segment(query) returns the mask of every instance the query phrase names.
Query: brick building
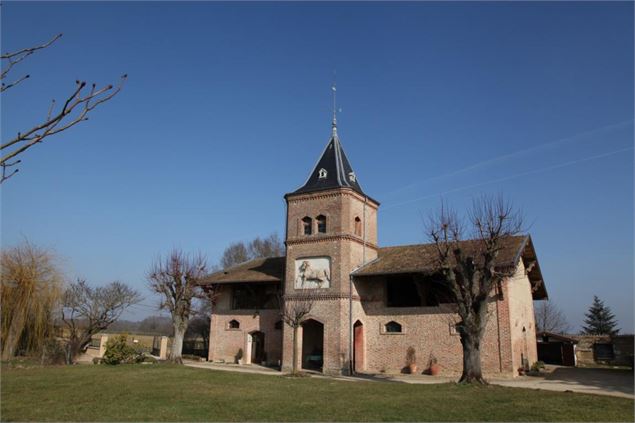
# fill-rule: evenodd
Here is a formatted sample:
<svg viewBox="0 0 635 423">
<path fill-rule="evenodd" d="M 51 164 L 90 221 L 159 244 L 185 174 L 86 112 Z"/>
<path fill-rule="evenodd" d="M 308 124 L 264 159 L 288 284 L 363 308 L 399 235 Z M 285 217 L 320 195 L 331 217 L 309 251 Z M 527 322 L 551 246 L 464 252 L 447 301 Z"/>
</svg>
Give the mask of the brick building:
<svg viewBox="0 0 635 423">
<path fill-rule="evenodd" d="M 285 195 L 287 206 L 286 235 L 286 256 L 253 260 L 210 275 L 204 283 L 214 287 L 218 295 L 211 319 L 209 360 L 280 365 L 284 371 L 292 368 L 293 330 L 281 322 L 277 298 L 278 291 L 283 293 L 286 304 L 303 301 L 307 296 L 312 298 L 313 306 L 299 333 L 301 349 L 298 360 L 301 367 L 333 374 L 348 373 L 351 368 L 358 372 L 399 372 L 404 368 L 407 348 L 415 347 L 418 367 L 425 370 L 431 356 L 436 357 L 444 374 L 460 373 L 462 366 L 462 347 L 455 326 L 458 320 L 448 292 L 439 281 L 434 244 L 379 247 L 377 232 L 377 215 L 380 204 L 363 191 L 340 143 L 334 117 L 329 142 L 306 182 L 298 189 Z M 507 238 L 496 265 L 513 267 L 516 275 L 504 281 L 492 295 L 489 320 L 481 351 L 484 374 L 514 375 L 520 366 L 537 361 L 533 300 L 547 297 L 531 238 L 527 235 Z"/>
</svg>

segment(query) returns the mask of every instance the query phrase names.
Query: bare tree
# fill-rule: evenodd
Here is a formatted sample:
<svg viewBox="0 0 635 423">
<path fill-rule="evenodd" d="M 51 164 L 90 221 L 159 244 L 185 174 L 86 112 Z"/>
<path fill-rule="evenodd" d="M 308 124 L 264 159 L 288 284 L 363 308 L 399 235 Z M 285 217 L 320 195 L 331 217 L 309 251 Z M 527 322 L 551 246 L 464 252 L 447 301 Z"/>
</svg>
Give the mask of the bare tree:
<svg viewBox="0 0 635 423">
<path fill-rule="evenodd" d="M 153 265 L 148 273 L 147 278 L 149 282 L 150 289 L 161 296 L 160 309 L 165 309 L 170 312 L 174 329 L 174 337 L 170 360 L 176 363 L 182 364 L 182 357 L 183 342 L 190 318 L 193 314 L 193 300 L 197 298 L 203 298 L 205 294 L 199 285 L 202 279 L 207 274 L 206 261 L 202 255 L 190 256 L 179 250 L 175 249 L 163 259 L 158 259 Z"/>
<path fill-rule="evenodd" d="M 562 334 L 568 332 L 571 328 L 564 314 L 554 302 L 550 301 L 541 301 L 535 308 L 536 332 L 548 332 L 558 334 Z"/>
<path fill-rule="evenodd" d="M 45 340 L 51 336 L 53 327 L 53 315 L 59 305 L 63 288 L 63 278 L 58 266 L 54 255 L 51 251 L 37 247 L 26 241 L 22 245 L 2 250 L 0 263 L 1 283 L 0 300 L 2 305 L 0 309 L 1 317 L 1 330 L 2 360 L 7 360 L 11 358 L 17 353 L 18 345 L 21 339 L 26 343 L 26 349 L 31 352 L 39 351 L 43 347 Z"/>
<path fill-rule="evenodd" d="M 468 383 L 486 383 L 482 375 L 480 353 L 481 343 L 488 319 L 488 305 L 498 284 L 514 274 L 515 269 L 509 268 L 502 269 L 496 266 L 496 260 L 503 247 L 504 238 L 522 233 L 522 215 L 501 197 L 495 198 L 484 196 L 475 200 L 469 214 L 469 222 L 473 233 L 471 241 L 465 242 L 463 223 L 454 212 L 442 204 L 438 214 L 431 216 L 427 230 L 428 235 L 437 247 L 438 258 L 444 281 L 450 289 L 457 305 L 457 309 L 460 320 L 457 326 L 463 350 L 463 371 L 459 382 Z"/>
<path fill-rule="evenodd" d="M 292 375 L 299 375 L 298 362 L 299 352 L 300 348 L 298 332 L 304 320 L 310 313 L 314 305 L 314 297 L 309 293 L 305 293 L 298 296 L 290 297 L 279 296 L 280 308 L 280 314 L 283 322 L 293 330 L 293 334 Z"/>
<path fill-rule="evenodd" d="M 63 297 L 63 303 L 61 318 L 68 332 L 68 336 L 65 347 L 67 364 L 72 364 L 76 356 L 88 346 L 93 335 L 107 328 L 118 319 L 126 308 L 141 301 L 139 293 L 123 283 L 116 281 L 102 287 L 93 288 L 88 285 L 85 280 L 78 279 L 76 283 L 71 283 L 66 290 Z"/>
<path fill-rule="evenodd" d="M 247 243 L 240 241 L 229 245 L 224 251 L 220 263 L 220 268 L 225 269 L 255 258 L 278 257 L 284 255 L 285 251 L 284 243 L 280 239 L 276 232 L 263 239 L 258 237 Z"/>
<path fill-rule="evenodd" d="M 88 120 L 88 114 L 99 105 L 111 99 L 120 91 L 128 75 L 123 75 L 117 86 L 109 85 L 98 89 L 95 83 L 89 85 L 84 81 L 75 80 L 75 88 L 66 98 L 60 107 L 56 107 L 56 101 L 52 100 L 46 115 L 41 122 L 27 130 L 18 132 L 15 137 L 1 144 L 2 155 L 0 162 L 2 169 L 0 184 L 8 179 L 20 170 L 16 167 L 22 161 L 16 157 L 35 145 L 43 142 L 45 138 L 62 132 L 83 121 Z M 29 56 L 52 45 L 63 35 L 59 33 L 49 41 L 41 45 L 22 49 L 18 51 L 1 54 L 3 69 L 0 77 L 2 81 L 0 92 L 4 93 L 31 77 L 28 73 L 14 79 L 9 82 L 5 82 L 13 68 Z"/>
<path fill-rule="evenodd" d="M 237 242 L 231 244 L 225 249 L 221 258 L 220 265 L 222 269 L 226 269 L 249 260 L 251 257 L 246 246 L 243 242 Z"/>
<path fill-rule="evenodd" d="M 248 247 L 248 252 L 251 258 L 276 257 L 282 256 L 285 252 L 284 245 L 276 233 L 274 233 L 263 239 L 258 237 L 251 241 Z"/>
</svg>

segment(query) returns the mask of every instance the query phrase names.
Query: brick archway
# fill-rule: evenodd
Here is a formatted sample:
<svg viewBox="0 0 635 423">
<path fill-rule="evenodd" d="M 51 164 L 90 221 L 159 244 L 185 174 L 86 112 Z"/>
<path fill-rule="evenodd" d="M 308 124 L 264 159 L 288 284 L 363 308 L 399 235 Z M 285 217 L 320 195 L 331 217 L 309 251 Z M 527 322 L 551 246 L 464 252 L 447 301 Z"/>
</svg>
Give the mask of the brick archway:
<svg viewBox="0 0 635 423">
<path fill-rule="evenodd" d="M 312 370 L 322 371 L 324 360 L 324 325 L 318 321 L 313 319 L 307 319 L 302 324 L 302 351 L 301 358 L 302 368 Z"/>
</svg>

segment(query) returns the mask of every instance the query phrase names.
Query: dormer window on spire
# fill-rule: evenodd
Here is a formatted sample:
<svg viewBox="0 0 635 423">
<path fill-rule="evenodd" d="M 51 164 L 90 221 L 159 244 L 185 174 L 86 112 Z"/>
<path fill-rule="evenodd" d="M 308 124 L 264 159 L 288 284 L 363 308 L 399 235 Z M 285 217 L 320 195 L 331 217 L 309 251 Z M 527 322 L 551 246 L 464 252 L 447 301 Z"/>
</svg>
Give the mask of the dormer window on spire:
<svg viewBox="0 0 635 423">
<path fill-rule="evenodd" d="M 350 183 L 351 182 L 356 182 L 356 176 L 354 172 L 352 170 L 348 175 Z"/>
<path fill-rule="evenodd" d="M 327 178 L 328 173 L 326 169 L 322 168 L 321 168 L 318 173 L 318 175 L 319 179 L 323 179 Z"/>
</svg>

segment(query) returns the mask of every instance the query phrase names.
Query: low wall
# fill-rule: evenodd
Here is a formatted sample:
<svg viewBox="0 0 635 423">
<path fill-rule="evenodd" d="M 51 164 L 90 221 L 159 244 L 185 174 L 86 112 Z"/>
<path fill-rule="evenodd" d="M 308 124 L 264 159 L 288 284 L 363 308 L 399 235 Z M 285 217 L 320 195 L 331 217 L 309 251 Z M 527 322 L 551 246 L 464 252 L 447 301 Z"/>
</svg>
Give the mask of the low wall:
<svg viewBox="0 0 635 423">
<path fill-rule="evenodd" d="M 577 340 L 576 351 L 577 365 L 590 365 L 599 363 L 615 365 L 632 365 L 633 361 L 634 347 L 634 335 L 617 335 L 613 336 L 607 335 L 570 335 L 570 337 Z M 601 348 L 605 352 L 612 351 L 612 358 L 608 359 L 598 355 Z"/>
</svg>

